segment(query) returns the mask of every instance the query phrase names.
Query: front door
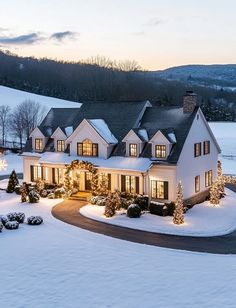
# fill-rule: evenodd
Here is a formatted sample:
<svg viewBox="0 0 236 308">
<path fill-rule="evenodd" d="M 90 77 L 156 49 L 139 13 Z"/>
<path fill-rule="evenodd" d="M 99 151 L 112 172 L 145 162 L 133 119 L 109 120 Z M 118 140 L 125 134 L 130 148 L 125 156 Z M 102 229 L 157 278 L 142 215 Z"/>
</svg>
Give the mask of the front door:
<svg viewBox="0 0 236 308">
<path fill-rule="evenodd" d="M 91 184 L 92 174 L 89 172 L 85 172 L 85 190 L 87 191 L 91 191 Z"/>
</svg>

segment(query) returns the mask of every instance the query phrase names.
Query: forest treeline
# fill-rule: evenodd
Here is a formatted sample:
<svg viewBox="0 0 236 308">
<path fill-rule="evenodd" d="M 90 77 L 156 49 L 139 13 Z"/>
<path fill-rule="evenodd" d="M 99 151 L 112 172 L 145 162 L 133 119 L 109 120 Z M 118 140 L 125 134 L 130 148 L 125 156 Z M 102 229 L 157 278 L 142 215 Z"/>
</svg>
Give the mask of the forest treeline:
<svg viewBox="0 0 236 308">
<path fill-rule="evenodd" d="M 235 120 L 234 109 L 236 101 L 236 94 L 205 87 L 195 85 L 191 85 L 191 89 L 188 84 L 182 82 L 165 80 L 158 77 L 150 72 L 144 70 L 134 61 L 112 61 L 104 57 L 99 57 L 91 58 L 85 61 L 73 62 L 60 61 L 46 58 L 39 59 L 32 57 L 23 57 L 7 52 L 0 51 L 0 84 L 6 86 L 38 94 L 50 96 L 79 102 L 94 101 L 95 104 L 98 101 L 132 101 L 149 100 L 153 103 L 164 105 L 181 105 L 183 96 L 186 90 L 193 90 L 199 95 L 199 101 L 205 111 L 207 118 L 213 120 Z M 1 106 L 5 102 L 0 102 Z"/>
</svg>

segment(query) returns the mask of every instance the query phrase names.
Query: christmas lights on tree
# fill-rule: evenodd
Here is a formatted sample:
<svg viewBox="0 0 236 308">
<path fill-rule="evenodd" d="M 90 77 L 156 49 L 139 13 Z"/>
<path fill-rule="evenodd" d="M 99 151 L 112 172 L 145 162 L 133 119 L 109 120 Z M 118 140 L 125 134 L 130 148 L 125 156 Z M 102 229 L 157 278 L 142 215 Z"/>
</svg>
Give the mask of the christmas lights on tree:
<svg viewBox="0 0 236 308">
<path fill-rule="evenodd" d="M 183 189 L 181 183 L 179 183 L 177 187 L 177 196 L 175 204 L 175 208 L 174 212 L 173 221 L 174 224 L 183 224 L 184 222 L 184 211 L 183 194 Z"/>
<path fill-rule="evenodd" d="M 212 183 L 212 185 L 210 189 L 210 203 L 214 205 L 218 205 L 220 200 L 220 189 L 219 191 L 220 184 L 218 178 Z"/>
<path fill-rule="evenodd" d="M 218 179 L 218 186 L 220 197 L 223 197 L 225 195 L 224 182 L 224 178 L 222 170 L 222 166 L 221 161 L 218 161 L 217 171 Z"/>
</svg>

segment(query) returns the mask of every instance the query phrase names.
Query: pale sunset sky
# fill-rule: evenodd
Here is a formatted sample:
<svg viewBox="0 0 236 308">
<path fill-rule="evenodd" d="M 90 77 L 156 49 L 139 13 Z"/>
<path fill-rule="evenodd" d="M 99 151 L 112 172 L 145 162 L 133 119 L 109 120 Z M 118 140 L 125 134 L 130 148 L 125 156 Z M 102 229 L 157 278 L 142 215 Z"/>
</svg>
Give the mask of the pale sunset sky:
<svg viewBox="0 0 236 308">
<path fill-rule="evenodd" d="M 236 63 L 236 0 L 230 0 L 98 0 L 0 0 L 0 48 L 25 56 L 46 57 L 70 60 L 78 60 L 100 55 L 119 60 L 136 60 L 144 69 L 155 70 L 162 69 L 173 66 L 189 64 Z"/>
</svg>

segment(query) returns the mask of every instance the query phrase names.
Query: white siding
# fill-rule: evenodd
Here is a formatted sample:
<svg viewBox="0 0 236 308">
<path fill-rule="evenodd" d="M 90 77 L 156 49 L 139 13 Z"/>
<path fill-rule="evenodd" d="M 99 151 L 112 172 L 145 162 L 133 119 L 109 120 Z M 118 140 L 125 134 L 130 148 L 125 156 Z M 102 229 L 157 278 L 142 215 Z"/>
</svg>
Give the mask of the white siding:
<svg viewBox="0 0 236 308">
<path fill-rule="evenodd" d="M 216 178 L 217 174 L 218 149 L 204 121 L 201 113 L 199 112 L 196 116 L 193 122 L 192 126 L 190 130 L 181 154 L 179 160 L 177 167 L 177 182 L 181 181 L 183 188 L 184 194 L 184 198 L 188 198 L 195 195 L 195 177 L 200 175 L 200 191 L 203 191 L 207 189 L 205 186 L 205 172 L 212 169 L 213 175 L 213 180 Z M 194 143 L 202 142 L 202 155 L 198 157 L 194 157 Z M 210 154 L 206 155 L 203 155 L 203 142 L 208 140 L 210 141 Z"/>
<path fill-rule="evenodd" d="M 31 182 L 31 176 L 30 172 L 31 172 L 30 166 L 33 165 L 37 165 L 38 163 L 39 158 L 35 157 L 23 157 L 23 181 L 27 182 Z"/>
</svg>

